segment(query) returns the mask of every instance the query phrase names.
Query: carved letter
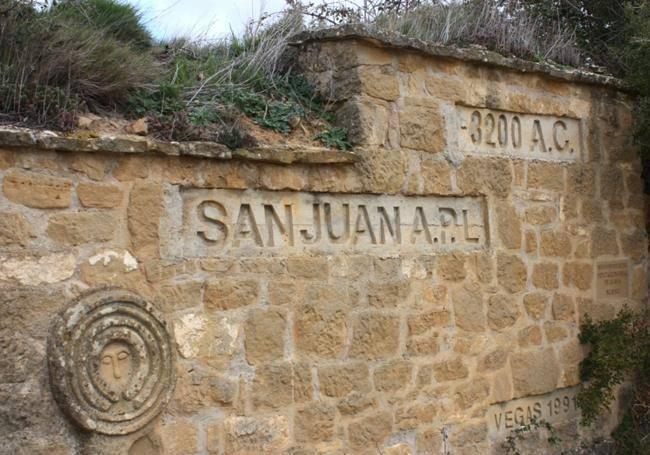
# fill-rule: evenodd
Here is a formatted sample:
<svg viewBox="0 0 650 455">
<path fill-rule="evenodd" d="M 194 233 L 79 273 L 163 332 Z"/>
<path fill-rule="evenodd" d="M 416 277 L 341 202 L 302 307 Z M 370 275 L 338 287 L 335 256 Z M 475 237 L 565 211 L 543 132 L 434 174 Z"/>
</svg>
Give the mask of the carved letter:
<svg viewBox="0 0 650 455">
<path fill-rule="evenodd" d="M 372 228 L 369 215 L 367 209 L 365 205 L 358 205 L 357 217 L 355 223 L 355 230 L 354 243 L 358 242 L 360 235 L 367 232 L 369 236 L 371 244 L 376 244 L 376 238 Z"/>
<path fill-rule="evenodd" d="M 417 242 L 417 236 L 424 232 L 426 242 L 429 244 L 432 244 L 432 239 L 428 224 L 423 208 L 420 206 L 416 207 L 416 208 L 412 225 L 411 239 L 411 243 L 414 244 Z"/>
<path fill-rule="evenodd" d="M 252 239 L 256 245 L 262 247 L 263 245 L 262 239 L 252 210 L 250 204 L 241 204 L 235 228 L 233 246 L 237 247 L 240 246 L 240 239 L 245 239 L 252 238 Z"/>
<path fill-rule="evenodd" d="M 342 225 L 343 223 L 343 232 L 339 235 L 335 234 L 333 228 L 332 221 L 331 204 L 325 202 L 324 207 L 325 217 L 325 221 L 327 225 L 328 234 L 333 243 L 346 243 L 350 236 L 350 209 L 349 204 L 342 204 L 344 215 Z"/>
<path fill-rule="evenodd" d="M 319 241 L 321 237 L 321 229 L 320 206 L 318 203 L 313 203 L 313 218 L 312 225 L 315 233 L 310 233 L 308 229 L 304 228 L 299 230 L 302 237 L 304 244 L 313 244 Z"/>
<path fill-rule="evenodd" d="M 478 237 L 470 237 L 469 227 L 470 229 L 468 212 L 467 210 L 463 210 L 463 215 L 464 233 L 465 241 L 469 243 L 479 243 L 480 238 Z"/>
<path fill-rule="evenodd" d="M 542 153 L 547 151 L 543 134 L 543 131 L 539 120 L 534 120 L 533 127 L 533 136 L 532 141 L 533 143 L 531 148 L 533 152 L 536 147 L 540 147 Z"/>
<path fill-rule="evenodd" d="M 495 422 L 498 431 L 499 430 L 501 429 L 501 427 L 502 420 L 503 414 L 501 413 L 496 414 L 495 412 L 494 416 Z"/>
<path fill-rule="evenodd" d="M 204 221 L 206 225 L 203 229 L 197 230 L 197 234 L 206 242 L 217 243 L 224 244 L 228 234 L 228 228 L 223 219 L 228 215 L 223 205 L 213 200 L 207 200 L 200 203 L 197 207 L 197 214 L 200 221 Z M 210 224 L 214 224 L 214 226 L 206 226 Z"/>
<path fill-rule="evenodd" d="M 264 204 L 265 222 L 268 236 L 267 245 L 272 247 L 275 246 L 273 227 L 275 224 L 279 229 L 280 233 L 283 237 L 288 245 L 293 246 L 294 242 L 293 229 L 293 220 L 292 207 L 289 203 L 284 206 L 285 212 L 285 223 L 283 224 L 274 207 L 270 204 Z"/>
<path fill-rule="evenodd" d="M 554 123 L 553 129 L 553 136 L 555 148 L 559 151 L 564 151 L 569 144 L 569 139 L 565 139 L 562 144 L 562 142 L 559 138 L 559 127 L 565 132 L 567 131 L 567 127 L 565 121 L 559 120 Z"/>
<path fill-rule="evenodd" d="M 380 240 L 381 244 L 386 244 L 386 227 L 395 244 L 401 244 L 401 229 L 399 207 L 393 207 L 394 215 L 393 223 L 392 224 L 388 214 L 383 206 L 378 207 L 378 212 L 380 223 Z"/>
</svg>

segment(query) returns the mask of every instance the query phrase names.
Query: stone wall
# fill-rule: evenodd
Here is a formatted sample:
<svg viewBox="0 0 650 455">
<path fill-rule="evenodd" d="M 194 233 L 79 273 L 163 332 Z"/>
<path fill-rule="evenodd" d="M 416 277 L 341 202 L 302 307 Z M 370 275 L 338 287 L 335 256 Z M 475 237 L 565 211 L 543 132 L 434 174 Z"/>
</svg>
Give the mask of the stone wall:
<svg viewBox="0 0 650 455">
<path fill-rule="evenodd" d="M 579 323 L 586 313 L 597 319 L 612 317 L 625 302 L 639 308 L 647 299 L 647 244 L 640 164 L 631 143 L 632 100 L 607 79 L 485 58 L 344 34 L 326 37 L 305 37 L 299 45 L 299 60 L 307 75 L 333 102 L 356 143 L 355 155 L 287 149 L 274 155 L 268 151 L 204 152 L 200 145 L 163 144 L 131 138 L 73 139 L 22 131 L 3 131 L 0 157 L 0 453 L 119 453 L 142 454 L 321 453 L 454 454 L 499 452 L 500 443 L 518 423 L 540 416 L 557 426 L 566 445 L 608 433 L 617 418 L 617 408 L 593 430 L 580 429 L 574 401 L 582 349 L 577 340 Z M 46 357 L 64 356 L 79 313 L 99 301 L 94 292 L 107 286 L 131 291 L 103 290 L 120 302 L 135 302 L 167 326 L 176 380 L 172 398 L 156 419 L 113 431 L 80 419 L 73 406 L 66 408 L 66 385 L 78 368 Z M 102 360 L 121 345 L 99 346 Z M 541 440 L 535 449 L 547 453 Z"/>
</svg>

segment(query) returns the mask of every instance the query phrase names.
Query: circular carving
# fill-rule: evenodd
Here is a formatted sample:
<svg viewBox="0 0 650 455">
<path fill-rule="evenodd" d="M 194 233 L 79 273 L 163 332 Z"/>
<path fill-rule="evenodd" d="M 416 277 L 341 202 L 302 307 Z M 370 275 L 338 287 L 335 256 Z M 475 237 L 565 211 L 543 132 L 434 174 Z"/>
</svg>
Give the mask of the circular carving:
<svg viewBox="0 0 650 455">
<path fill-rule="evenodd" d="M 105 434 L 116 435 L 127 434 L 140 429 L 160 413 L 172 396 L 174 385 L 174 363 L 172 345 L 166 322 L 152 305 L 133 293 L 116 289 L 105 289 L 81 297 L 61 314 L 54 323 L 48 347 L 48 357 L 51 382 L 56 400 L 65 412 L 83 428 Z"/>
</svg>

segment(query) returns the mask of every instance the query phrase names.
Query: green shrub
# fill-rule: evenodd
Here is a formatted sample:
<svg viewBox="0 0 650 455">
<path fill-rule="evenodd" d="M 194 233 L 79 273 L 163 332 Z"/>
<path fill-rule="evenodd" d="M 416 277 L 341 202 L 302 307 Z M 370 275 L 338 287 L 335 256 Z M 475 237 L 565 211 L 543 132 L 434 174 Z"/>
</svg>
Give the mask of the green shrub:
<svg viewBox="0 0 650 455">
<path fill-rule="evenodd" d="M 624 454 L 650 453 L 650 325 L 647 313 L 635 314 L 625 307 L 615 319 L 595 323 L 588 316 L 581 325 L 580 342 L 590 346 L 590 351 L 580 365 L 580 372 L 584 385 L 578 395 L 577 403 L 582 413 L 583 424 L 588 425 L 593 423 L 599 416 L 609 412 L 609 408 L 614 397 L 615 387 L 621 384 L 627 379 L 631 379 L 634 385 L 632 402 L 619 427 L 613 434 L 617 448 L 617 453 Z"/>
</svg>

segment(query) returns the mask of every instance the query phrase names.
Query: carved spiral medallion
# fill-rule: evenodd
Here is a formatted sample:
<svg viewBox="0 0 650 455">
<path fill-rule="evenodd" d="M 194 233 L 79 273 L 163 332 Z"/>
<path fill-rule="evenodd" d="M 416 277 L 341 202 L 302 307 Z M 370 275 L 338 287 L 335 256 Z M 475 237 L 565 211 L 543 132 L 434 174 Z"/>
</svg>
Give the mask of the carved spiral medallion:
<svg viewBox="0 0 650 455">
<path fill-rule="evenodd" d="M 63 312 L 54 323 L 48 347 L 48 357 L 51 383 L 56 400 L 64 411 L 76 422 L 86 429 L 109 435 L 128 434 L 141 428 L 161 412 L 171 398 L 174 387 L 174 364 L 172 344 L 166 322 L 152 305 L 133 293 L 117 289 L 105 289 L 81 297 Z"/>
</svg>

